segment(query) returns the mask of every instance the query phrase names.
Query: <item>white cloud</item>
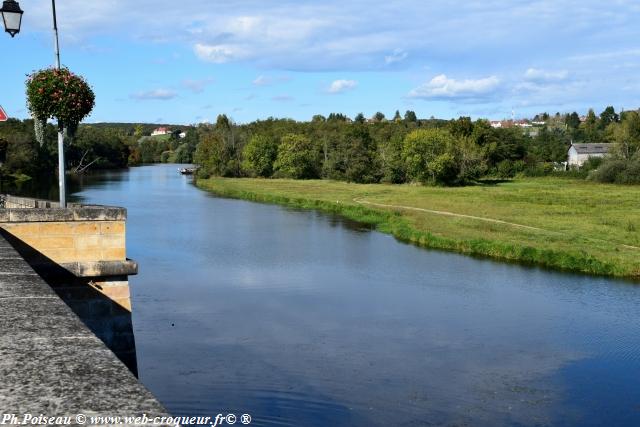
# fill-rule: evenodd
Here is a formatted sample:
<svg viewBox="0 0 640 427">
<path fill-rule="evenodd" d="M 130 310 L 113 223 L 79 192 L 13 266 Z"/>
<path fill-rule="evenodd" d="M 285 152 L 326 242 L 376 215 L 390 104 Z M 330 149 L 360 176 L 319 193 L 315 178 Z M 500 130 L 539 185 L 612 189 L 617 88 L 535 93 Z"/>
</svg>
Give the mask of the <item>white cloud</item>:
<svg viewBox="0 0 640 427">
<path fill-rule="evenodd" d="M 500 84 L 500 80 L 496 76 L 492 76 L 475 80 L 471 79 L 461 80 L 450 79 L 446 75 L 442 74 L 433 78 L 428 82 L 410 91 L 409 97 L 413 98 L 432 99 L 473 99 L 486 97 L 497 90 Z"/>
<path fill-rule="evenodd" d="M 547 83 L 564 81 L 568 78 L 569 74 L 567 70 L 550 71 L 546 70 L 533 68 L 529 68 L 524 75 L 524 80 L 535 83 Z"/>
<path fill-rule="evenodd" d="M 327 89 L 327 92 L 333 94 L 337 94 L 345 92 L 354 89 L 357 85 L 357 81 L 351 80 L 339 79 L 341 80 L 336 80 L 331 83 Z"/>
<path fill-rule="evenodd" d="M 244 58 L 248 55 L 241 47 L 232 45 L 224 44 L 214 45 L 199 43 L 194 44 L 194 52 L 198 58 L 204 61 L 219 64 L 239 60 Z"/>
<path fill-rule="evenodd" d="M 117 53 L 128 51 L 122 42 L 130 43 L 131 54 L 151 43 L 165 43 L 152 49 L 165 55 L 187 49 L 196 58 L 213 64 L 243 62 L 253 69 L 267 70 L 274 75 L 298 71 L 333 71 L 345 76 L 354 71 L 410 69 L 414 72 L 426 66 L 458 76 L 501 76 L 477 80 L 432 80 L 412 90 L 407 99 L 485 100 L 512 103 L 507 97 L 539 97 L 540 102 L 576 102 L 606 105 L 615 98 L 634 106 L 633 92 L 624 89 L 627 79 L 636 79 L 640 56 L 636 40 L 640 39 L 640 7 L 637 0 L 616 0 L 612 3 L 592 0 L 496 0 L 457 2 L 446 0 L 404 0 L 393 2 L 380 0 L 268 1 L 251 0 L 170 2 L 166 0 L 106 1 L 66 0 L 57 4 L 64 59 L 73 57 L 64 53 L 79 44 L 90 47 L 114 46 Z M 31 0 L 25 9 L 24 28 L 39 33 L 48 46 L 50 34 L 51 4 L 48 0 Z M 589 83 L 570 92 L 567 88 L 577 81 Z M 395 75 L 399 79 L 412 79 L 412 73 Z M 537 64 L 531 71 L 521 68 L 523 64 Z"/>
<path fill-rule="evenodd" d="M 389 65 L 402 62 L 408 58 L 409 54 L 405 51 L 401 49 L 395 49 L 392 54 L 388 55 L 384 57 L 384 61 L 386 65 Z"/>
<path fill-rule="evenodd" d="M 278 95 L 271 98 L 273 101 L 280 102 L 289 102 L 294 100 L 294 97 L 293 97 L 289 95 Z"/>
<path fill-rule="evenodd" d="M 202 93 L 207 86 L 213 83 L 214 80 L 211 78 L 201 79 L 197 80 L 187 79 L 183 81 L 183 86 L 185 87 L 194 93 Z"/>
<path fill-rule="evenodd" d="M 602 52 L 585 54 L 574 55 L 567 58 L 571 61 L 589 62 L 596 61 L 616 60 L 623 59 L 634 58 L 640 56 L 640 49 L 632 48 L 633 49 L 611 50 L 607 50 L 606 52 Z"/>
<path fill-rule="evenodd" d="M 257 86 L 265 86 L 271 84 L 272 80 L 269 78 L 262 75 L 261 75 L 257 77 L 252 83 Z"/>
<path fill-rule="evenodd" d="M 161 89 L 158 89 L 147 91 L 138 92 L 130 95 L 131 98 L 139 100 L 169 100 L 177 97 L 177 93 L 172 90 L 159 88 Z"/>
<path fill-rule="evenodd" d="M 279 83 L 287 82 L 291 80 L 290 76 L 267 76 L 261 75 L 252 81 L 253 85 L 258 86 L 267 86 Z"/>
<path fill-rule="evenodd" d="M 552 0 L 463 2 L 453 3 L 447 0 L 404 0 L 400 2 L 352 0 L 348 1 L 327 0 L 320 2 L 285 0 L 278 1 L 238 0 L 224 3 L 207 0 L 191 0 L 187 2 L 170 2 L 166 0 L 106 1 L 66 0 L 58 5 L 62 39 L 82 41 L 95 35 L 117 35 L 139 40 L 179 44 L 190 47 L 200 59 L 214 63 L 251 60 L 258 65 L 290 70 L 378 69 L 407 62 L 409 56 L 414 63 L 420 60 L 457 61 L 463 55 L 469 67 L 493 54 L 503 57 L 524 58 L 543 49 L 546 56 L 552 58 L 566 58 L 576 54 L 579 46 L 590 46 L 594 51 L 609 52 L 612 45 L 619 49 L 638 49 L 634 44 L 640 34 L 640 28 L 635 24 L 640 18 L 640 9 L 633 0 L 615 0 L 616 8 L 605 2 L 590 0 Z M 26 25 L 49 34 L 50 6 L 49 0 L 34 0 L 25 15 Z M 609 25 L 601 25 L 604 18 Z"/>
</svg>

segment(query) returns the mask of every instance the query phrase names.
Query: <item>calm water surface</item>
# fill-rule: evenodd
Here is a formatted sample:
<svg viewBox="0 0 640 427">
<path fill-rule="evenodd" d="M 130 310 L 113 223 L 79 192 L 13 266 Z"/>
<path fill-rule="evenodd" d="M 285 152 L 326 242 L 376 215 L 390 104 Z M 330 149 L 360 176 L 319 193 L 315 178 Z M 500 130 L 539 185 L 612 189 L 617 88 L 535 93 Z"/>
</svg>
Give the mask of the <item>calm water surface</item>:
<svg viewBox="0 0 640 427">
<path fill-rule="evenodd" d="M 640 287 L 626 282 L 550 272 L 422 249 L 399 243 L 393 238 L 324 214 L 214 197 L 193 187 L 190 178 L 177 174 L 177 164 L 139 167 L 86 179 L 77 197 L 87 202 L 128 207 L 128 256 L 140 262 L 140 274 L 131 279 L 140 380 L 176 415 L 252 414 L 254 426 L 359 426 L 495 425 L 640 426 Z"/>
</svg>

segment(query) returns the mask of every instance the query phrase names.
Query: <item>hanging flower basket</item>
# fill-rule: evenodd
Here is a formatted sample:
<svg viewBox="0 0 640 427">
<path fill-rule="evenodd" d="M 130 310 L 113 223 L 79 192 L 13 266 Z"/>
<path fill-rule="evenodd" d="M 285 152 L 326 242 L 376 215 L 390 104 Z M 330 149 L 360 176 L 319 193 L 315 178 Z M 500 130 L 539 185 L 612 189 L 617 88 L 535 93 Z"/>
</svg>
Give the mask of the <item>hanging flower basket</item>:
<svg viewBox="0 0 640 427">
<path fill-rule="evenodd" d="M 69 135 L 73 135 L 78 125 L 94 108 L 95 96 L 91 88 L 82 77 L 74 74 L 65 68 L 59 69 L 48 68 L 29 75 L 26 83 L 28 107 L 35 121 L 36 135 L 41 144 L 43 136 L 41 131 L 49 118 L 58 119 L 60 128 L 65 130 Z"/>
</svg>

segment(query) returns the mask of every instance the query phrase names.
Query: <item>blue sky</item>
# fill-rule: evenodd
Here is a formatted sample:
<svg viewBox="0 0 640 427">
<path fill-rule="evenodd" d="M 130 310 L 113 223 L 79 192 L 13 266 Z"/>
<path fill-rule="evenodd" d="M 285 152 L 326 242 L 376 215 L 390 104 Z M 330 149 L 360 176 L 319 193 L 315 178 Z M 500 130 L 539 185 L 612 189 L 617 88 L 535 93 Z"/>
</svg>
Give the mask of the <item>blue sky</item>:
<svg viewBox="0 0 640 427">
<path fill-rule="evenodd" d="M 222 112 L 242 123 L 271 116 L 307 120 L 317 113 L 341 112 L 354 117 L 359 111 L 370 117 L 378 110 L 390 116 L 397 110 L 413 109 L 421 117 L 449 118 L 464 115 L 499 119 L 512 116 L 526 117 L 542 111 L 584 113 L 590 106 L 598 112 L 608 105 L 626 109 L 640 108 L 640 3 L 636 0 L 583 1 L 561 0 L 493 0 L 454 2 L 441 0 L 322 0 L 241 0 L 184 0 L 180 2 L 161 0 L 57 0 L 63 64 L 86 77 L 96 93 L 96 108 L 87 121 L 165 122 L 186 124 L 213 120 Z M 25 15 L 21 33 L 13 40 L 6 34 L 0 38 L 3 65 L 0 69 L 0 103 L 11 116 L 25 118 L 24 80 L 27 73 L 53 63 L 50 2 L 46 0 L 20 0 Z"/>
</svg>

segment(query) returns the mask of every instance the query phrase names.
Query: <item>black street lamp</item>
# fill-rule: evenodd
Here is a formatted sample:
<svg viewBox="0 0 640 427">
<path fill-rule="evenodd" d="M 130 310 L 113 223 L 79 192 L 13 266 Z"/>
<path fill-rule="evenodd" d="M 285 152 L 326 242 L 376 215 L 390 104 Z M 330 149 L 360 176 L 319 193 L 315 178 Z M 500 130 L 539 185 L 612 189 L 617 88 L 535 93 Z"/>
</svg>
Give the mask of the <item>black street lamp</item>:
<svg viewBox="0 0 640 427">
<path fill-rule="evenodd" d="M 6 32 L 7 32 L 13 37 L 20 31 L 22 16 L 23 12 L 20 7 L 17 1 L 13 0 L 4 0 L 1 12 Z M 60 128 L 58 132 L 59 182 L 60 196 L 60 207 L 65 209 L 66 205 L 65 165 L 64 156 L 64 135 Z M 60 60 L 59 46 L 56 9 L 55 0 L 52 0 L 54 40 L 55 66 L 57 69 L 61 69 Z"/>
<path fill-rule="evenodd" d="M 20 8 L 18 2 L 11 0 L 5 0 L 2 7 L 0 11 L 2 15 L 5 31 L 9 33 L 13 38 L 20 30 L 23 11 Z"/>
</svg>

